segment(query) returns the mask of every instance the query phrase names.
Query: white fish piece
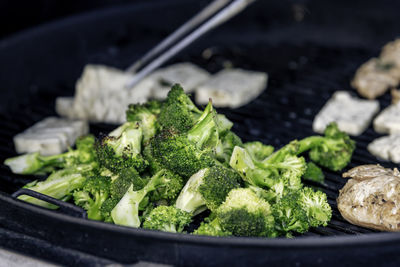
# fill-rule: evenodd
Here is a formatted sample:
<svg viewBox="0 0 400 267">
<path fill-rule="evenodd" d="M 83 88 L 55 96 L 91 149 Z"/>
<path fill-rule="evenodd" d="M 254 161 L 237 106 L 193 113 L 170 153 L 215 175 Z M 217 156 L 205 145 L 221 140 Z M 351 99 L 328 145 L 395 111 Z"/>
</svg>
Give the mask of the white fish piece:
<svg viewBox="0 0 400 267">
<path fill-rule="evenodd" d="M 121 123 L 125 121 L 125 112 L 129 103 L 142 103 L 147 101 L 151 95 L 151 91 L 155 84 L 154 79 L 146 78 L 133 88 L 126 90 L 125 85 L 133 76 L 121 70 L 103 65 L 94 65 L 90 64 L 84 67 L 82 75 L 77 82 L 72 106 L 71 108 L 69 100 L 63 99 L 58 100 L 58 109 L 62 115 L 66 114 L 68 118 L 82 119 L 88 120 L 92 122 Z M 70 108 L 69 112 L 63 112 L 64 108 Z"/>
<path fill-rule="evenodd" d="M 400 134 L 400 103 L 396 103 L 398 104 L 393 104 L 384 109 L 375 119 L 373 123 L 375 131 L 379 133 L 381 133 Z"/>
<path fill-rule="evenodd" d="M 379 102 L 375 100 L 365 100 L 354 97 L 345 91 L 336 91 L 333 95 L 327 102 L 314 119 L 313 124 L 313 130 L 318 133 L 322 134 L 329 123 L 334 122 L 338 124 L 339 129 L 352 135 L 356 136 L 362 134 L 369 125 L 373 117 L 379 110 Z"/>
<path fill-rule="evenodd" d="M 370 143 L 367 147 L 368 151 L 373 155 L 379 158 L 386 160 L 391 161 L 395 163 L 400 163 L 400 134 L 392 134 L 394 135 L 384 136 L 376 139 Z"/>
<path fill-rule="evenodd" d="M 198 87 L 196 91 L 195 99 L 197 104 L 207 104 L 211 97 L 214 107 L 225 107 L 236 108 L 245 105 L 259 96 L 266 87 L 268 78 L 267 73 L 251 71 L 240 69 L 226 69 L 219 72 L 208 81 Z"/>
<path fill-rule="evenodd" d="M 167 96 L 168 92 L 173 84 L 178 83 L 182 86 L 186 93 L 190 93 L 194 91 L 199 85 L 209 80 L 211 76 L 208 72 L 201 68 L 191 63 L 185 62 L 187 63 L 180 63 L 169 66 L 155 71 L 149 78 L 155 81 L 155 85 L 152 89 L 152 97 L 158 100 L 164 100 Z"/>
<path fill-rule="evenodd" d="M 77 138 L 88 133 L 89 131 L 88 122 L 54 117 L 48 117 L 35 124 L 23 132 L 14 137 L 14 142 L 17 153 L 26 153 L 39 152 L 43 155 L 52 155 L 61 153 L 74 144 Z"/>
</svg>

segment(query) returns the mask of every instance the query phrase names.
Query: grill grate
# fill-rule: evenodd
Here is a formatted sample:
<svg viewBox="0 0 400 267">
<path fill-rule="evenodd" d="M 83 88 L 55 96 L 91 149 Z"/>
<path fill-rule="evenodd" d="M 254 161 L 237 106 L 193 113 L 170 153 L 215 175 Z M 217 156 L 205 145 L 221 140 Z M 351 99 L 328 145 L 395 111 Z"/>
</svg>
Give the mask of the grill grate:
<svg viewBox="0 0 400 267">
<path fill-rule="evenodd" d="M 354 72 L 358 66 L 376 52 L 355 48 L 343 48 L 317 47 L 309 45 L 304 47 L 283 46 L 275 47 L 245 47 L 231 49 L 225 48 L 213 48 L 214 57 L 206 60 L 197 55 L 181 57 L 178 61 L 189 60 L 213 72 L 222 66 L 226 60 L 231 60 L 234 66 L 269 72 L 270 78 L 268 89 L 257 99 L 245 107 L 234 110 L 220 109 L 226 116 L 236 123 L 233 130 L 245 141 L 257 140 L 279 147 L 295 139 L 299 139 L 313 134 L 311 121 L 335 90 L 351 90 L 349 82 Z M 13 136 L 46 116 L 55 115 L 53 104 L 43 103 L 39 105 L 32 103 L 31 105 L 8 113 L 0 114 L 0 159 L 2 163 L 5 158 L 15 155 L 12 140 Z M 357 235 L 371 233 L 375 231 L 349 224 L 341 216 L 337 209 L 336 202 L 338 191 L 346 182 L 339 174 L 324 169 L 326 177 L 325 184 L 321 185 L 313 183 L 307 184 L 324 191 L 327 195 L 329 203 L 333 209 L 333 217 L 328 226 L 313 229 L 302 236 Z M 378 136 L 371 127 L 362 135 L 355 138 L 357 147 L 348 169 L 361 164 L 378 163 L 388 167 L 393 167 L 390 163 L 381 162 L 368 153 L 366 149 L 367 144 Z M 0 190 L 11 194 L 33 178 L 13 174 L 2 164 L 0 170 Z M 91 132 L 97 134 L 111 130 L 113 126 L 104 124 L 91 125 Z M 258 61 L 253 59 L 261 53 L 273 57 L 269 60 Z M 381 107 L 387 106 L 390 101 L 390 96 L 386 95 L 380 99 Z M 293 57 L 293 53 L 285 58 L 284 51 L 297 51 Z M 43 97 L 48 100 L 52 97 Z"/>
</svg>

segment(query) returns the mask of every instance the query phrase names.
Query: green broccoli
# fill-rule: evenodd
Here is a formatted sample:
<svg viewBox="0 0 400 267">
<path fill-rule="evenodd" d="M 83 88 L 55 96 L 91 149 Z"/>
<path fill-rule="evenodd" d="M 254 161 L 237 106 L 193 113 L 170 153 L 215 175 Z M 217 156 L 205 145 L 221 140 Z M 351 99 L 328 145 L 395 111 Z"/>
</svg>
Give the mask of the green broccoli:
<svg viewBox="0 0 400 267">
<path fill-rule="evenodd" d="M 317 165 L 312 162 L 308 162 L 306 171 L 303 177 L 303 179 L 320 183 L 323 183 L 325 178 L 324 174 L 321 169 Z"/>
<path fill-rule="evenodd" d="M 243 144 L 240 138 L 234 133 L 230 131 L 227 131 L 220 135 L 220 140 L 217 145 L 216 149 L 215 156 L 220 162 L 228 165 L 234 148 L 236 146 L 242 146 Z"/>
<path fill-rule="evenodd" d="M 112 220 L 111 212 L 118 203 L 120 199 L 119 199 L 111 197 L 105 200 L 100 208 L 100 212 L 101 216 L 105 222 L 113 223 L 113 218 Z"/>
<path fill-rule="evenodd" d="M 140 227 L 139 211 L 140 207 L 142 201 L 146 200 L 148 193 L 155 190 L 160 187 L 170 182 L 170 177 L 167 175 L 165 170 L 161 170 L 150 178 L 149 182 L 141 189 L 137 191 L 133 191 L 133 185 L 131 185 L 125 194 L 111 212 L 112 219 L 116 224 L 134 227 Z"/>
<path fill-rule="evenodd" d="M 112 197 L 117 199 L 121 199 L 124 195 L 130 186 L 133 185 L 133 190 L 136 191 L 141 189 L 147 184 L 148 180 L 148 179 L 141 177 L 137 171 L 133 168 L 126 168 L 121 170 L 120 170 L 118 174 L 115 174 L 111 176 L 112 181 L 110 187 L 110 192 Z"/>
<path fill-rule="evenodd" d="M 344 132 L 340 131 L 336 123 L 330 123 L 326 128 L 323 136 L 313 136 L 305 138 L 299 142 L 299 154 L 309 150 L 310 159 L 319 165 L 327 168 L 333 171 L 339 171 L 342 169 L 350 162 L 352 154 L 355 148 L 355 142 Z"/>
<path fill-rule="evenodd" d="M 320 191 L 315 191 L 311 188 L 305 186 L 300 192 L 299 198 L 298 202 L 306 213 L 309 221 L 310 226 L 315 227 L 322 225 L 325 227 L 330 220 L 332 215 L 332 211 L 330 206 L 327 201 L 327 197 L 326 194 Z"/>
<path fill-rule="evenodd" d="M 63 200 L 65 201 L 69 199 L 73 191 L 82 188 L 87 178 L 93 175 L 93 169 L 95 168 L 95 164 L 84 164 L 70 167 L 64 169 L 53 172 L 46 180 L 42 181 L 35 181 L 28 184 L 23 187 L 57 199 Z M 26 195 L 20 195 L 18 199 L 37 205 L 48 208 L 54 209 L 58 208 L 54 205 Z"/>
<path fill-rule="evenodd" d="M 232 232 L 227 231 L 222 229 L 222 228 L 218 219 L 217 218 L 208 223 L 206 220 L 203 222 L 201 222 L 200 226 L 192 233 L 195 235 L 203 235 L 220 237 L 227 236 L 231 236 L 233 235 Z"/>
<path fill-rule="evenodd" d="M 168 180 L 168 183 L 161 185 L 156 189 L 150 193 L 150 200 L 153 202 L 164 200 L 170 201 L 174 200 L 178 196 L 182 189 L 184 185 L 184 183 L 183 178 L 179 175 L 172 172 L 168 170 L 164 170 L 165 172 L 166 179 Z"/>
<path fill-rule="evenodd" d="M 168 129 L 172 128 L 176 131 L 184 133 L 185 132 L 192 128 L 198 118 L 202 113 L 194 104 L 191 100 L 188 95 L 185 94 L 183 88 L 178 84 L 173 85 L 173 86 L 168 94 L 166 101 L 162 105 L 158 121 L 162 127 Z"/>
<path fill-rule="evenodd" d="M 278 232 L 282 235 L 291 236 L 291 232 L 295 232 L 302 233 L 306 232 L 310 227 L 307 215 L 300 204 L 299 197 L 300 194 L 297 190 L 296 192 L 292 192 L 284 196 L 275 203 L 272 207 L 272 213 L 274 217 L 275 221 L 275 227 Z"/>
<path fill-rule="evenodd" d="M 274 147 L 269 145 L 265 145 L 261 142 L 257 141 L 252 141 L 254 142 L 248 142 L 243 144 L 243 146 L 250 155 L 254 161 L 262 161 L 272 154 L 274 151 Z"/>
<path fill-rule="evenodd" d="M 184 211 L 178 209 L 172 206 L 158 206 L 151 211 L 145 219 L 143 223 L 143 228 L 162 231 L 170 232 L 174 233 L 178 233 L 182 232 L 185 226 L 189 225 L 192 219 L 192 215 Z"/>
<path fill-rule="evenodd" d="M 100 210 L 105 200 L 109 199 L 110 193 L 110 177 L 97 175 L 88 178 L 84 183 L 83 187 L 73 193 L 73 196 L 75 204 L 84 208 L 87 212 L 88 218 L 94 220 L 104 220 Z"/>
<path fill-rule="evenodd" d="M 157 121 L 157 115 L 159 114 L 161 105 L 158 101 L 153 101 L 143 104 L 130 104 L 126 113 L 128 123 L 129 122 L 139 122 L 140 125 L 143 131 L 143 144 L 146 144 L 151 138 L 155 136 L 159 129 L 160 128 Z"/>
<path fill-rule="evenodd" d="M 294 150 L 295 144 L 293 144 L 276 152 L 263 161 L 261 162 L 254 162 L 249 153 L 244 149 L 239 147 L 235 147 L 230 162 L 231 167 L 235 169 L 242 177 L 244 181 L 253 186 L 265 187 L 274 191 L 278 197 L 280 197 L 289 191 L 285 189 L 296 190 L 302 188 L 301 177 L 306 169 L 306 164 L 304 158 L 292 155 L 290 151 Z"/>
<path fill-rule="evenodd" d="M 214 165 L 216 161 L 214 157 L 215 148 L 218 142 L 218 133 L 216 129 L 216 125 L 214 119 L 215 113 L 209 104 L 204 113 L 200 116 L 199 120 L 187 133 L 181 134 L 174 132 L 171 130 L 162 132 L 151 140 L 151 153 L 155 160 L 170 170 L 184 177 L 189 177 L 201 169 Z"/>
<path fill-rule="evenodd" d="M 4 163 L 5 165 L 9 166 L 13 173 L 20 174 L 44 174 L 49 173 L 57 169 L 72 166 L 79 164 L 86 164 L 95 160 L 96 156 L 93 149 L 95 141 L 94 135 L 87 135 L 76 140 L 76 150 L 70 149 L 65 153 L 49 156 L 41 156 L 38 152 L 26 154 L 11 158 L 6 159 Z"/>
<path fill-rule="evenodd" d="M 235 236 L 261 236 L 275 237 L 277 234 L 274 228 L 274 218 L 272 214 L 271 208 L 269 203 L 256 195 L 251 189 L 245 188 L 232 189 L 226 199 L 218 209 L 217 212 L 217 217 L 223 230 L 231 232 Z"/>
<path fill-rule="evenodd" d="M 215 210 L 220 206 L 225 199 L 227 195 L 232 189 L 240 187 L 240 176 L 232 169 L 220 166 L 215 166 L 203 169 L 194 174 L 188 181 L 177 198 L 175 206 L 180 209 L 191 213 L 195 215 L 200 213 L 206 209 Z"/>
<path fill-rule="evenodd" d="M 141 144 L 143 135 L 141 127 L 139 127 L 138 123 L 128 122 L 122 125 L 113 131 L 107 136 L 102 139 L 101 142 L 96 144 L 96 151 L 100 164 L 104 167 L 116 173 L 121 169 L 134 167 L 140 172 L 144 170 L 147 166 L 147 163 L 141 155 Z"/>
</svg>

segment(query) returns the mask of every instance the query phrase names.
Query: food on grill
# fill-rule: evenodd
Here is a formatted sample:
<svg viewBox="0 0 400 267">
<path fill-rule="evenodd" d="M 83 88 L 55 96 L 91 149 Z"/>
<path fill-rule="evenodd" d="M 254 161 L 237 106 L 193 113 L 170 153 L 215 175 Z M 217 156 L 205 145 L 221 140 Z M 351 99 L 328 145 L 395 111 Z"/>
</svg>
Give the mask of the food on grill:
<svg viewBox="0 0 400 267">
<path fill-rule="evenodd" d="M 216 74 L 208 81 L 198 87 L 196 91 L 196 103 L 201 104 L 207 104 L 210 97 L 213 99 L 213 105 L 217 107 L 227 107 L 236 108 L 244 105 L 255 99 L 266 87 L 268 77 L 266 73 L 250 71 L 239 69 L 225 69 Z"/>
<path fill-rule="evenodd" d="M 393 89 L 391 90 L 392 104 L 398 104 L 396 103 L 400 102 L 400 90 L 396 89 Z"/>
<path fill-rule="evenodd" d="M 53 117 L 48 117 L 35 124 L 23 132 L 17 135 L 13 138 L 15 147 L 17 153 L 25 153 L 38 152 L 42 155 L 52 155 L 61 153 L 74 144 L 76 139 L 80 136 L 86 135 L 88 133 L 89 129 L 87 122 L 79 120 L 72 120 Z"/>
<path fill-rule="evenodd" d="M 334 171 L 341 170 L 349 162 L 355 146 L 354 142 L 334 124 L 328 124 L 323 136 L 313 136 L 293 141 L 274 152 L 273 147 L 258 142 L 242 143 L 241 139 L 230 130 L 234 124 L 223 115 L 217 113 L 210 101 L 203 111 L 197 108 L 179 85 L 173 85 L 165 102 L 152 101 L 144 104 L 129 104 L 126 122 L 106 136 L 96 140 L 92 135 L 77 140 L 76 149 L 63 154 L 47 157 L 32 153 L 9 159 L 4 162 L 16 173 L 29 174 L 52 173 L 46 181 L 27 183 L 26 188 L 63 200 L 73 199 L 76 205 L 83 207 L 87 212 L 88 218 L 133 227 L 142 227 L 164 231 L 182 232 L 195 215 L 207 210 L 212 212 L 194 233 L 219 236 L 233 235 L 238 236 L 292 236 L 293 232 L 303 233 L 311 227 L 327 225 L 331 217 L 331 210 L 325 194 L 304 186 L 301 180 L 309 166 L 302 155 L 307 152 L 313 162 Z M 20 197 L 26 201 L 49 207 L 53 207 L 28 197 Z"/>
<path fill-rule="evenodd" d="M 396 167 L 394 170 L 384 168 L 379 165 L 361 165 L 350 170 L 342 175 L 351 178 L 341 190 L 337 202 L 339 211 L 346 220 L 353 224 L 383 231 L 400 231 L 400 212 L 398 208 L 400 204 L 399 192 L 400 188 L 400 174 Z"/>
<path fill-rule="evenodd" d="M 306 171 L 303 177 L 303 179 L 320 183 L 323 183 L 325 178 L 325 176 L 322 170 L 316 164 L 312 162 L 308 162 Z"/>
<path fill-rule="evenodd" d="M 94 122 L 121 123 L 125 121 L 125 111 L 126 107 L 129 103 L 146 102 L 151 95 L 150 88 L 155 85 L 152 79 L 145 79 L 132 89 L 128 90 L 124 89 L 125 85 L 133 76 L 117 69 L 101 65 L 87 65 L 84 69 L 82 75 L 76 84 L 75 95 L 71 105 L 71 99 L 65 97 L 56 100 L 56 111 L 59 112 L 59 115 L 74 119 L 80 119 L 87 120 Z"/>
<path fill-rule="evenodd" d="M 398 85 L 400 81 L 400 39 L 396 39 L 395 41 L 391 42 L 384 46 L 380 55 L 379 58 L 372 58 L 362 65 L 357 71 L 354 78 L 351 83 L 352 86 L 357 89 L 358 93 L 363 96 L 370 99 L 374 99 L 384 94 L 389 87 L 394 87 Z"/>
<path fill-rule="evenodd" d="M 182 85 L 186 93 L 193 93 L 196 87 L 210 79 L 210 74 L 206 71 L 191 63 L 178 63 L 158 70 L 151 74 L 150 78 L 156 81 L 154 86 L 151 91 L 152 93 L 151 97 L 158 100 L 162 100 L 166 99 L 168 93 L 172 85 L 178 82 Z"/>
<path fill-rule="evenodd" d="M 394 162 L 395 163 L 400 163 L 400 134 L 394 134 L 392 135 L 380 137 L 376 139 L 369 144 L 367 148 L 370 153 L 375 156 L 382 159 Z"/>
<path fill-rule="evenodd" d="M 327 125 L 332 122 L 336 122 L 341 130 L 356 136 L 362 134 L 369 125 L 373 117 L 379 110 L 379 102 L 375 100 L 364 100 L 351 96 L 347 91 L 336 91 L 334 94 L 316 116 L 313 122 L 313 130 L 318 133 L 322 133 Z"/>
<path fill-rule="evenodd" d="M 383 110 L 374 120 L 373 124 L 374 128 L 375 131 L 379 133 L 388 133 L 393 134 L 400 133 L 400 104 L 393 104 Z"/>
</svg>

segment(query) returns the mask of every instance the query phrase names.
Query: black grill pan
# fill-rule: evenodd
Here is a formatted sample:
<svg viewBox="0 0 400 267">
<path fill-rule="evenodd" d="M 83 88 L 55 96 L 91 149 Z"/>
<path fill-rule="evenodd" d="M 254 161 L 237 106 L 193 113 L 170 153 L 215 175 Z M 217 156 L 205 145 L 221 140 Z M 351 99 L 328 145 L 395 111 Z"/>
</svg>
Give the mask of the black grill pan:
<svg viewBox="0 0 400 267">
<path fill-rule="evenodd" d="M 235 122 L 234 131 L 246 141 L 257 140 L 279 147 L 294 139 L 312 135 L 312 119 L 335 90 L 350 90 L 349 81 L 359 65 L 370 57 L 377 55 L 380 46 L 395 37 L 393 27 L 383 27 L 378 36 L 374 27 L 379 28 L 379 19 L 383 12 L 387 21 L 400 24 L 393 9 L 384 4 L 379 12 L 373 12 L 378 4 L 368 1 L 355 15 L 342 7 L 355 8 L 356 4 L 343 1 L 328 1 L 322 6 L 319 1 L 260 1 L 239 17 L 201 40 L 176 58 L 174 62 L 191 61 L 214 73 L 229 63 L 237 67 L 269 72 L 269 87 L 259 98 L 244 107 L 235 110 L 223 109 L 218 110 Z M 345 181 L 339 174 L 325 170 L 326 180 L 325 185 L 309 184 L 326 192 L 333 211 L 333 218 L 327 227 L 315 228 L 306 234 L 292 239 L 218 238 L 164 233 L 107 224 L 66 215 L 59 211 L 49 211 L 14 199 L 10 195 L 35 177 L 12 175 L 5 165 L 0 167 L 0 245 L 64 264 L 106 264 L 108 260 L 124 263 L 133 263 L 140 260 L 166 263 L 184 266 L 215 266 L 227 264 L 234 266 L 271 264 L 305 266 L 347 264 L 351 265 L 360 264 L 395 266 L 399 263 L 400 234 L 382 233 L 349 224 L 341 216 L 336 207 L 336 198 Z M 123 68 L 198 10 L 205 2 L 183 1 L 158 1 L 93 12 L 40 27 L 0 42 L 0 65 L 2 69 L 0 76 L 0 161 L 15 154 L 12 137 L 46 116 L 54 115 L 54 100 L 57 95 L 73 95 L 74 84 L 86 63 L 101 63 Z M 349 168 L 362 164 L 379 163 L 390 168 L 395 165 L 377 160 L 366 151 L 367 144 L 378 136 L 370 127 L 364 134 L 356 138 L 357 148 Z M 60 256 L 33 248 L 20 237 L 31 237 L 29 244 L 45 242 L 66 249 Z M 91 130 L 94 134 L 105 133 L 116 126 L 103 124 L 93 124 Z M 67 261 L 70 250 L 78 251 L 87 261 Z M 293 11 L 305 10 L 305 21 L 297 21 Z M 389 104 L 390 98 L 387 94 L 379 100 L 382 108 Z M 212 58 L 203 58 L 202 53 L 206 47 L 212 51 Z M 342 16 L 342 20 L 333 21 L 332 13 Z"/>
</svg>

